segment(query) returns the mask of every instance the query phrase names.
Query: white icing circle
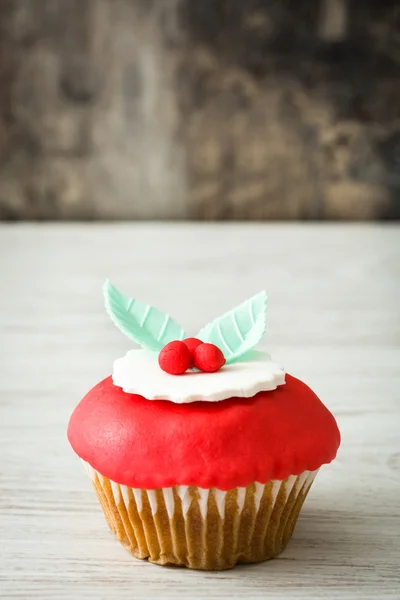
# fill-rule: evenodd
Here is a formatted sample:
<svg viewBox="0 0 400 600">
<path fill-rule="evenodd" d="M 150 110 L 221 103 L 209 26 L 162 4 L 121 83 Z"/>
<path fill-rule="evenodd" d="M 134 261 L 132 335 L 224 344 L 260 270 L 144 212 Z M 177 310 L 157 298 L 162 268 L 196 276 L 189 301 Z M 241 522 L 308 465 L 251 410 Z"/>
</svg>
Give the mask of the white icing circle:
<svg viewBox="0 0 400 600">
<path fill-rule="evenodd" d="M 123 357 L 114 361 L 113 383 L 127 393 L 140 395 L 149 400 L 165 399 L 180 404 L 198 401 L 218 401 L 233 397 L 251 397 L 261 391 L 270 391 L 285 383 L 285 373 L 279 365 L 273 362 L 268 354 L 261 352 L 252 352 L 247 359 L 226 365 L 215 373 L 205 373 L 188 370 L 185 374 L 176 376 L 165 373 L 158 364 L 157 356 L 142 349 L 136 349 L 130 351 Z"/>
</svg>

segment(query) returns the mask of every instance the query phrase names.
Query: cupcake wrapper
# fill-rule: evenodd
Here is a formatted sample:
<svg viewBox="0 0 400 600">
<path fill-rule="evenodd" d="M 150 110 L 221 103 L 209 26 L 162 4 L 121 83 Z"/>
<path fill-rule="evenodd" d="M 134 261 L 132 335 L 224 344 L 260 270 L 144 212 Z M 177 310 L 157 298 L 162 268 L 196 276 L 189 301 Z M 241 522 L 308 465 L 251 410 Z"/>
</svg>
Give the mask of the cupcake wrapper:
<svg viewBox="0 0 400 600">
<path fill-rule="evenodd" d="M 239 563 L 250 563 L 266 560 L 279 554 L 286 546 L 292 534 L 300 511 L 317 471 L 306 471 L 297 476 L 290 476 L 283 481 L 271 480 L 266 484 L 254 483 L 246 487 L 238 487 L 228 491 L 223 491 L 215 488 L 207 489 L 191 486 L 177 486 L 153 490 L 134 489 L 116 483 L 104 477 L 92 468 L 88 463 L 84 463 L 104 512 L 108 525 L 118 539 L 135 557 L 163 565 L 181 565 L 196 569 L 217 570 L 230 568 Z"/>
</svg>

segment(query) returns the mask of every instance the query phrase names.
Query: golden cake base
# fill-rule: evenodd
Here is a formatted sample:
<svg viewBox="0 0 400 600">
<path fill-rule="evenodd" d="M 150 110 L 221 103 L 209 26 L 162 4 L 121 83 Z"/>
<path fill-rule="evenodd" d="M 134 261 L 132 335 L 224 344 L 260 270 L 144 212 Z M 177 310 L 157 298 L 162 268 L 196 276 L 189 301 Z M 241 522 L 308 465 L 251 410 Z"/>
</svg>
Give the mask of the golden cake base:
<svg viewBox="0 0 400 600">
<path fill-rule="evenodd" d="M 204 490 L 194 487 L 186 488 L 184 502 L 177 487 L 169 488 L 170 504 L 168 513 L 166 498 L 162 489 L 150 491 L 127 488 L 112 482 L 92 469 L 91 479 L 111 531 L 133 556 L 162 565 L 178 565 L 195 569 L 212 570 L 228 569 L 239 563 L 253 563 L 273 558 L 283 551 L 291 537 L 301 508 L 313 481 L 316 472 L 306 472 L 296 477 L 292 476 L 282 481 L 271 481 L 263 486 L 254 483 L 245 488 L 236 488 L 227 492 L 213 489 Z M 206 505 L 202 504 L 201 495 L 207 491 Z M 223 507 L 221 510 L 221 494 L 223 499 Z"/>
</svg>

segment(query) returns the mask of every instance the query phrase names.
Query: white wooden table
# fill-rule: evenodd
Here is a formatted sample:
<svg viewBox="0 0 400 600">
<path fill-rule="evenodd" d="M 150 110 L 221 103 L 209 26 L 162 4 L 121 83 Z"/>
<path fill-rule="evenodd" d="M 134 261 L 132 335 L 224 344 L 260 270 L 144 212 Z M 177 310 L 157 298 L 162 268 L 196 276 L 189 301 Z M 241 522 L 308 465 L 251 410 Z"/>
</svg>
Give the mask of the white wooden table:
<svg viewBox="0 0 400 600">
<path fill-rule="evenodd" d="M 321 225 L 4 225 L 0 227 L 0 333 L 0 597 L 7 599 L 178 599 L 266 598 L 279 599 L 400 599 L 400 228 L 395 226 Z M 87 389 L 110 372 L 113 360 L 131 347 L 129 341 L 113 326 L 104 312 L 101 287 L 107 276 L 129 293 L 156 305 L 176 316 L 191 331 L 263 287 L 269 292 L 268 329 L 263 346 L 292 373 L 309 382 L 336 416 L 344 438 L 338 460 L 321 470 L 304 508 L 289 549 L 274 561 L 215 574 L 163 567 L 135 560 L 116 542 L 108 530 L 88 479 L 66 440 L 66 427 L 70 413 Z"/>
</svg>

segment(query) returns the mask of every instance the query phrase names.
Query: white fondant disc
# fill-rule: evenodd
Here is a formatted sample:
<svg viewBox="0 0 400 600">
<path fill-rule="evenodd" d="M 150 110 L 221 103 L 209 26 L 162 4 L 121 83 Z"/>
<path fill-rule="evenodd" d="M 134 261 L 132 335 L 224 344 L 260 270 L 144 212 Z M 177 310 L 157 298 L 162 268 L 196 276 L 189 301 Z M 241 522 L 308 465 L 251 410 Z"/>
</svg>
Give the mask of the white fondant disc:
<svg viewBox="0 0 400 600">
<path fill-rule="evenodd" d="M 127 393 L 140 395 L 149 400 L 163 399 L 182 404 L 198 401 L 218 401 L 233 397 L 251 397 L 261 391 L 273 390 L 285 383 L 285 373 L 280 366 L 272 361 L 268 354 L 261 352 L 253 352 L 246 360 L 226 365 L 215 373 L 206 373 L 188 370 L 185 374 L 176 376 L 165 373 L 159 366 L 157 356 L 153 355 L 142 349 L 130 350 L 123 358 L 118 359 L 114 362 L 113 383 Z"/>
</svg>

